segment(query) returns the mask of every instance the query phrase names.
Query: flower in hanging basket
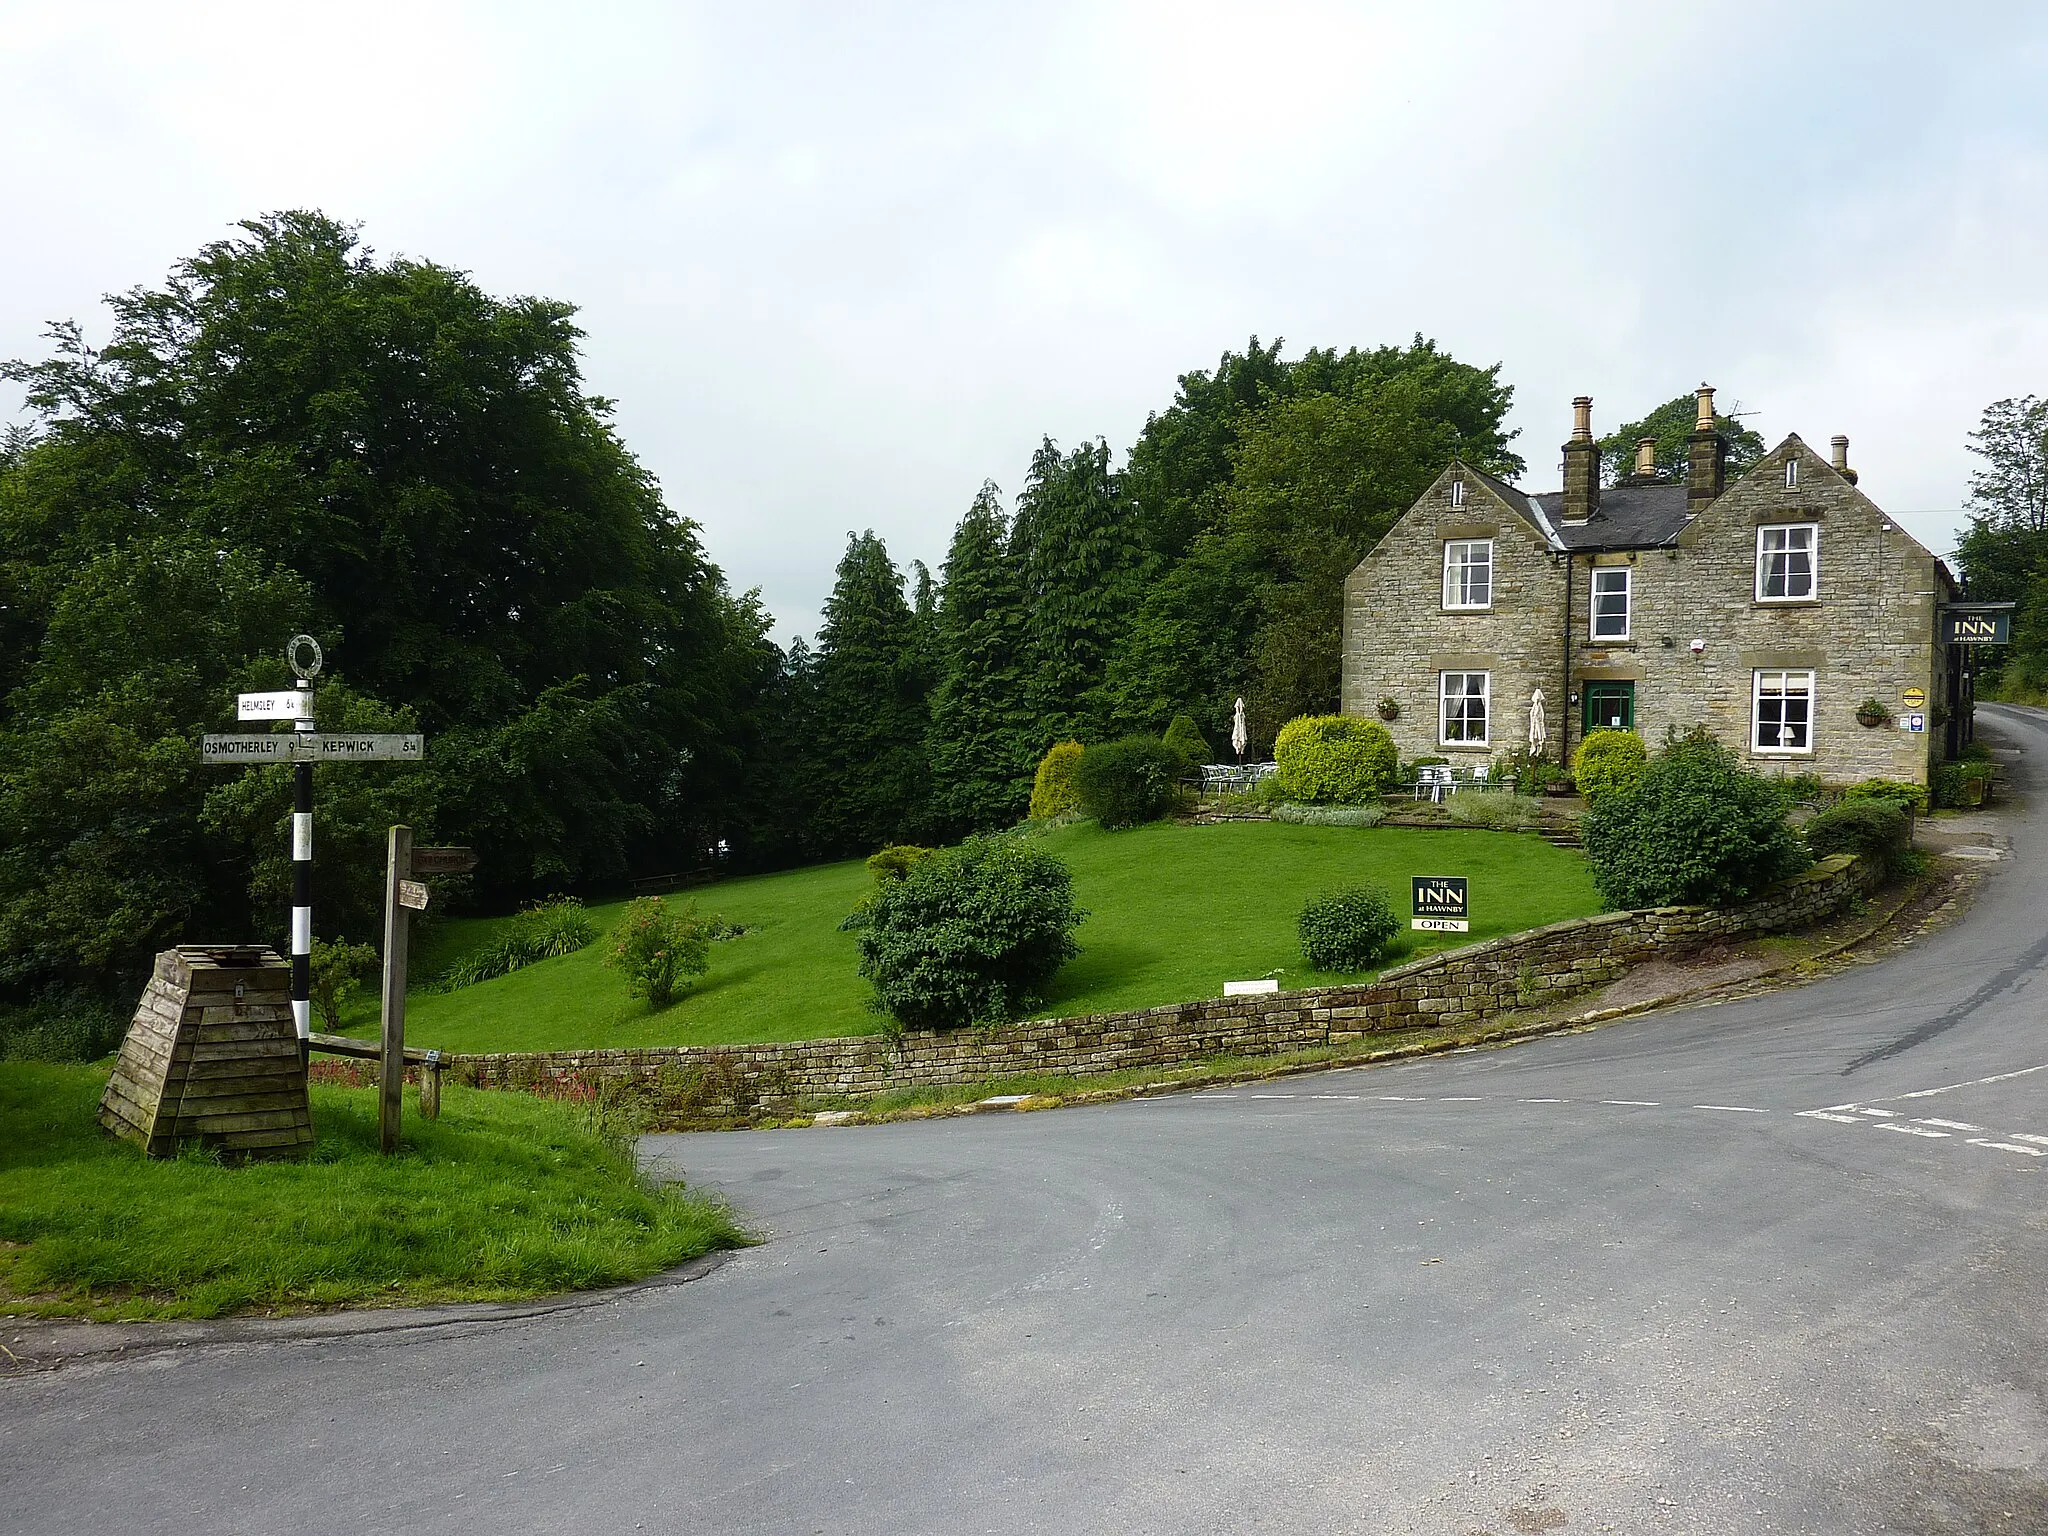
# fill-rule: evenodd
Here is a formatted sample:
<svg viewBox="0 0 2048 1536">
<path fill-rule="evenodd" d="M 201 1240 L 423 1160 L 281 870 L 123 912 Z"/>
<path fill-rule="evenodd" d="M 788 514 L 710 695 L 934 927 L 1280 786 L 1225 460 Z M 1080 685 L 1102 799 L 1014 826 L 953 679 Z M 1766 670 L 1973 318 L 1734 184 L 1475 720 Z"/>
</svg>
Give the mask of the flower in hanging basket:
<svg viewBox="0 0 2048 1536">
<path fill-rule="evenodd" d="M 1859 703 L 1856 710 L 1856 717 L 1859 723 L 1866 727 L 1873 728 L 1883 725 L 1890 717 L 1889 711 L 1883 703 L 1872 696 Z"/>
<path fill-rule="evenodd" d="M 1387 721 L 1394 721 L 1400 715 L 1400 705 L 1396 699 L 1390 695 L 1382 697 L 1377 706 L 1377 712 L 1381 719 Z"/>
</svg>

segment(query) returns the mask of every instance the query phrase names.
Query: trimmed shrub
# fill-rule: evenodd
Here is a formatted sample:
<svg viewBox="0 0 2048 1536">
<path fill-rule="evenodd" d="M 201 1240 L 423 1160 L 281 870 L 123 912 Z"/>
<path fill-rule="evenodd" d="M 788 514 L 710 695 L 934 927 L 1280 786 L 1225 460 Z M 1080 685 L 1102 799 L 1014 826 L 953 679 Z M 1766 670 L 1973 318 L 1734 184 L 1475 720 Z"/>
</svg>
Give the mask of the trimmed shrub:
<svg viewBox="0 0 2048 1536">
<path fill-rule="evenodd" d="M 1909 820 L 1905 808 L 1894 800 L 1867 797 L 1846 799 L 1813 817 L 1800 829 L 1811 855 L 1817 859 L 1844 852 L 1870 858 L 1890 877 L 1899 873 L 1907 860 Z"/>
<path fill-rule="evenodd" d="M 679 912 L 670 910 L 660 897 L 649 896 L 635 899 L 608 942 L 604 963 L 625 973 L 632 996 L 645 996 L 654 1008 L 667 1007 L 677 989 L 709 970 L 709 942 L 705 923 L 698 917 L 694 904 Z"/>
<path fill-rule="evenodd" d="M 529 906 L 509 921 L 488 944 L 459 959 L 445 974 L 440 984 L 445 990 L 471 985 L 543 960 L 573 953 L 595 941 L 598 928 L 579 899 L 560 895 Z"/>
<path fill-rule="evenodd" d="M 1322 893 L 1306 901 L 1297 920 L 1303 957 L 1318 971 L 1353 972 L 1370 969 L 1400 928 L 1385 894 L 1374 886 L 1354 885 Z"/>
<path fill-rule="evenodd" d="M 1192 773 L 1213 760 L 1212 748 L 1192 717 L 1186 713 L 1174 717 L 1163 738 L 1164 743 L 1182 756 Z"/>
<path fill-rule="evenodd" d="M 1080 952 L 1072 933 L 1086 914 L 1073 904 L 1070 874 L 1061 859 L 1029 842 L 1013 838 L 977 837 L 922 862 L 876 895 L 868 926 L 860 933 L 860 973 L 874 985 L 877 1005 L 906 1026 L 932 1028 L 1007 1022 L 1032 1008 L 1062 964 Z"/>
<path fill-rule="evenodd" d="M 340 1033 L 343 1011 L 366 977 L 376 970 L 380 958 L 377 950 L 369 944 L 350 944 L 344 940 L 333 943 L 314 939 L 309 956 L 310 998 L 328 1033 Z"/>
<path fill-rule="evenodd" d="M 1450 819 L 1466 825 L 1506 831 L 1523 831 L 1537 826 L 1542 814 L 1534 802 L 1520 795 L 1501 792 L 1461 792 L 1448 798 L 1443 807 Z"/>
<path fill-rule="evenodd" d="M 1743 770 L 1731 752 L 1701 730 L 1669 743 L 1648 765 L 1637 787 L 1605 793 L 1592 802 L 1579 825 L 1602 899 L 1613 909 L 1683 904 L 1723 905 L 1742 900 L 1806 867 L 1807 849 L 1786 822 L 1784 801 L 1768 780 Z"/>
<path fill-rule="evenodd" d="M 1989 798 L 1992 763 L 1980 760 L 1961 760 L 1936 764 L 1932 771 L 1930 787 L 1934 803 L 1940 807 L 1968 807 L 1984 804 Z"/>
<path fill-rule="evenodd" d="M 1179 753 L 1157 738 L 1134 736 L 1085 748 L 1074 771 L 1083 810 L 1106 829 L 1120 829 L 1155 821 L 1168 812 L 1177 799 L 1185 762 Z"/>
<path fill-rule="evenodd" d="M 1084 750 L 1080 743 L 1071 740 L 1056 744 L 1046 752 L 1037 767 L 1028 812 L 1031 820 L 1048 820 L 1078 813 L 1081 807 L 1080 793 L 1075 777 L 1075 771 Z"/>
<path fill-rule="evenodd" d="M 1648 751 L 1642 738 L 1633 731 L 1605 729 L 1587 733 L 1574 756 L 1574 776 L 1579 793 L 1590 803 L 1609 793 L 1632 790 L 1642 781 L 1648 762 Z"/>
<path fill-rule="evenodd" d="M 1878 778 L 1861 781 L 1842 790 L 1842 800 L 1873 800 L 1891 803 L 1920 812 L 1927 810 L 1927 788 L 1912 783 Z"/>
<path fill-rule="evenodd" d="M 1377 825 L 1387 816 L 1386 806 L 1378 804 L 1355 806 L 1313 806 L 1282 802 L 1271 809 L 1271 817 L 1277 821 L 1303 825 L 1365 828 Z"/>
<path fill-rule="evenodd" d="M 1386 727 L 1378 722 L 1338 715 L 1296 717 L 1280 729 L 1275 748 L 1280 789 L 1289 801 L 1308 803 L 1367 804 L 1377 799 L 1393 783 L 1399 765 L 1397 751 Z"/>
<path fill-rule="evenodd" d="M 917 845 L 891 845 L 880 850 L 866 860 L 866 868 L 877 884 L 904 878 L 916 865 L 932 855 L 933 849 Z"/>
</svg>

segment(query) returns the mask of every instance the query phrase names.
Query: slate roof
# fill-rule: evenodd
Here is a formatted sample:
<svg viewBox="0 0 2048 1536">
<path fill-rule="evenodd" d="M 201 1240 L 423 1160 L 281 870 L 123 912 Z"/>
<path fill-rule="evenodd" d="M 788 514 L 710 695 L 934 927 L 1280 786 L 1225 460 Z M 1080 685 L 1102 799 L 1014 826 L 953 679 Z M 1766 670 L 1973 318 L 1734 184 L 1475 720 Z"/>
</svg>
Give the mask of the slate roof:
<svg viewBox="0 0 2048 1536">
<path fill-rule="evenodd" d="M 1584 525 L 1567 525 L 1562 522 L 1563 492 L 1527 496 L 1522 499 L 1536 508 L 1558 542 L 1567 550 L 1584 551 L 1656 548 L 1671 544 L 1686 525 L 1687 487 L 1683 483 L 1606 487 L 1601 490 L 1598 508 Z"/>
</svg>

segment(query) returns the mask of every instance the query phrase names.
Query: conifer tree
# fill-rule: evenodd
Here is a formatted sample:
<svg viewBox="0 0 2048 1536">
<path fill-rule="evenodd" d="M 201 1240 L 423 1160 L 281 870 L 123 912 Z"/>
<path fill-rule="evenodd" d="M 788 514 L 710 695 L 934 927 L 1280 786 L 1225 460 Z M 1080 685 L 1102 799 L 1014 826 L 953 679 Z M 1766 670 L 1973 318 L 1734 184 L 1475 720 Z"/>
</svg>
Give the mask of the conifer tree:
<svg viewBox="0 0 2048 1536">
<path fill-rule="evenodd" d="M 820 852 L 830 855 L 857 853 L 913 838 L 924 828 L 927 780 L 924 746 L 927 710 L 916 618 L 905 599 L 903 578 L 873 530 L 850 536 L 819 631 L 815 669 L 815 751 L 810 800 L 815 809 L 814 838 Z"/>
<path fill-rule="evenodd" d="M 1009 531 L 996 485 L 986 483 L 956 529 L 944 571 L 943 601 L 937 616 L 942 671 L 931 701 L 930 761 L 934 820 L 949 834 L 998 828 L 1017 821 L 1027 807 L 1037 734 L 1027 708 L 1022 654 L 1024 625 L 1021 578 L 1007 547 Z"/>
<path fill-rule="evenodd" d="M 1121 633 L 1135 583 L 1138 555 L 1133 528 L 1110 470 L 1107 441 L 1087 442 L 1064 457 L 1048 437 L 1034 456 L 1018 516 L 1020 537 L 1012 537 L 1024 555 L 1028 696 L 1040 735 L 1035 748 L 1071 736 L 1099 736 L 1104 708 L 1101 691 L 1107 660 Z"/>
</svg>

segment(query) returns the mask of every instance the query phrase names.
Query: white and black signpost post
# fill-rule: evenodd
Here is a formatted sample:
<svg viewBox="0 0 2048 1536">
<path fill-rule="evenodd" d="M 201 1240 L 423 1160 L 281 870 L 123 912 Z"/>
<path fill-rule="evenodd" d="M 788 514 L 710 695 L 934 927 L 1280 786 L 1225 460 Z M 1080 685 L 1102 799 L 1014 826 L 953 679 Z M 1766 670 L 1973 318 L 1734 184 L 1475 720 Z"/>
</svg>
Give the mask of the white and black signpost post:
<svg viewBox="0 0 2048 1536">
<path fill-rule="evenodd" d="M 238 719 L 293 722 L 291 734 L 204 735 L 201 759 L 208 765 L 237 767 L 289 762 L 293 768 L 291 940 L 291 1005 L 302 1049 L 310 1037 L 310 956 L 312 935 L 313 767 L 318 762 L 423 761 L 424 739 L 416 733 L 324 735 L 317 731 L 312 690 L 323 664 L 322 650 L 312 636 L 297 635 L 288 643 L 286 656 L 299 681 L 294 689 L 238 695 Z"/>
</svg>

